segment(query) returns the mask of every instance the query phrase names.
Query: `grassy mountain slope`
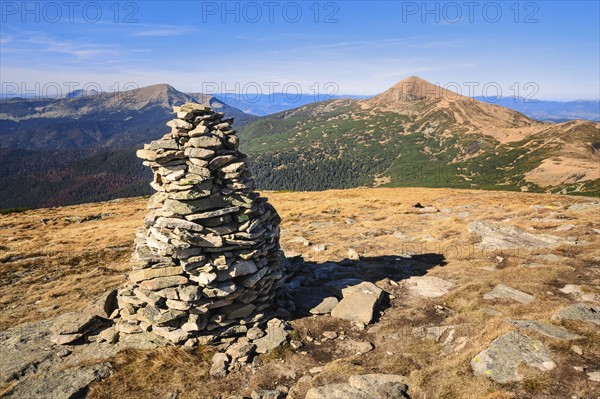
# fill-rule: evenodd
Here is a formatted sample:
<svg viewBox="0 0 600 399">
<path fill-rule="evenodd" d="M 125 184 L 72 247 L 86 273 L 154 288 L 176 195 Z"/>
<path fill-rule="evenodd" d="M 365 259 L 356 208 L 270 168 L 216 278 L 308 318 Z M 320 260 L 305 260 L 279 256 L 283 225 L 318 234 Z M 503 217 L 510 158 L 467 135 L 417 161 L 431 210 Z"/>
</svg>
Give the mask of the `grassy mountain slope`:
<svg viewBox="0 0 600 399">
<path fill-rule="evenodd" d="M 535 121 L 515 111 L 495 105 L 484 103 L 444 90 L 416 77 L 411 77 L 399 83 L 384 93 L 369 100 L 335 100 L 307 105 L 252 122 L 241 129 L 243 148 L 251 157 L 259 186 L 271 189 L 321 189 L 376 185 L 474 188 L 600 194 L 599 123 L 582 121 L 552 124 Z"/>
</svg>

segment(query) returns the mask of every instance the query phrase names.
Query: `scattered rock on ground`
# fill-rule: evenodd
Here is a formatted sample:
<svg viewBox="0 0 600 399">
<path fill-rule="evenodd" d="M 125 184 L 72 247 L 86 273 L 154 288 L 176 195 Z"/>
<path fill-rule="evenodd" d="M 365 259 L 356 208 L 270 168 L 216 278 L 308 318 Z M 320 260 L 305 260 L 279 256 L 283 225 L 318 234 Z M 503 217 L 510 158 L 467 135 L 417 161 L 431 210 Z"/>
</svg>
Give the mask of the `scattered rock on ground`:
<svg viewBox="0 0 600 399">
<path fill-rule="evenodd" d="M 215 353 L 212 359 L 212 364 L 209 372 L 211 376 L 216 377 L 224 377 L 227 373 L 227 371 L 230 359 L 228 355 L 224 353 Z"/>
<path fill-rule="evenodd" d="M 490 378 L 496 382 L 503 384 L 522 380 L 525 377 L 519 373 L 519 368 L 522 363 L 535 367 L 543 371 L 548 371 L 555 368 L 556 364 L 548 351 L 542 342 L 531 338 L 517 331 L 512 331 L 497 338 L 484 350 L 474 357 L 471 361 L 471 366 L 475 374 L 485 376 Z"/>
<path fill-rule="evenodd" d="M 50 373 L 38 375 L 24 380 L 15 386 L 6 397 L 13 399 L 31 398 L 40 399 L 67 399 L 84 398 L 87 388 L 92 382 L 101 380 L 109 376 L 112 370 L 110 363 L 106 362 L 90 366 L 78 366 L 66 369 L 57 370 Z"/>
<path fill-rule="evenodd" d="M 348 383 L 327 385 L 310 389 L 307 394 L 305 399 L 408 399 L 408 386 L 404 384 L 405 378 L 401 376 L 380 374 L 371 374 L 350 377 Z"/>
<path fill-rule="evenodd" d="M 534 234 L 530 233 L 511 225 L 503 225 L 485 221 L 478 220 L 471 223 L 468 228 L 469 231 L 480 236 L 482 241 L 476 247 L 489 250 L 500 249 L 521 249 L 552 248 L 564 243 L 573 244 L 577 243 L 561 237 L 543 234 Z"/>
<path fill-rule="evenodd" d="M 589 322 L 593 323 L 600 326 L 600 306 L 593 306 L 588 304 L 582 303 L 578 303 L 569 306 L 561 310 L 553 315 L 552 318 L 554 320 L 577 320 Z"/>
<path fill-rule="evenodd" d="M 543 335 L 553 338 L 563 340 L 572 340 L 579 339 L 583 338 L 583 337 L 568 330 L 567 329 L 550 324 L 538 321 L 530 320 L 507 320 L 507 322 L 519 328 L 535 331 Z"/>
<path fill-rule="evenodd" d="M 440 297 L 448 293 L 454 285 L 453 283 L 434 276 L 413 276 L 404 282 L 404 284 L 411 294 L 431 298 Z"/>
<path fill-rule="evenodd" d="M 593 372 L 587 373 L 588 379 L 592 381 L 599 382 L 600 382 L 600 371 L 595 371 L 597 372 Z"/>
<path fill-rule="evenodd" d="M 484 299 L 490 300 L 491 299 L 511 299 L 524 304 L 528 304 L 534 301 L 534 296 L 519 290 L 510 287 L 503 284 L 499 284 L 491 291 L 485 294 L 484 295 Z"/>
<path fill-rule="evenodd" d="M 284 321 L 276 318 L 270 320 L 267 324 L 266 334 L 264 337 L 257 339 L 254 343 L 256 346 L 256 352 L 260 354 L 266 353 L 278 347 L 286 341 L 289 334 L 289 325 Z"/>
</svg>

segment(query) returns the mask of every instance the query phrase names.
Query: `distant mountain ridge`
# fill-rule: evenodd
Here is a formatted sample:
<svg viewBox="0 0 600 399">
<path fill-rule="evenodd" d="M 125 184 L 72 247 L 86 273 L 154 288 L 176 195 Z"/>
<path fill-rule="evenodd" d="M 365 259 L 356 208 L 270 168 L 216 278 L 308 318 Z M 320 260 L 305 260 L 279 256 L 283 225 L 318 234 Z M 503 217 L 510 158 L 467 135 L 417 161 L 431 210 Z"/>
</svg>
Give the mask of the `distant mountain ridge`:
<svg viewBox="0 0 600 399">
<path fill-rule="evenodd" d="M 171 118 L 172 107 L 189 101 L 193 101 L 209 105 L 216 109 L 234 117 L 242 124 L 256 118 L 224 103 L 215 97 L 199 93 L 189 95 L 178 91 L 168 84 L 159 84 L 129 91 L 80 96 L 72 98 L 31 100 L 14 99 L 0 102 L 0 136 L 2 140 L 2 147 L 28 149 L 89 148 L 99 148 L 114 149 L 138 146 L 148 141 L 162 136 L 168 129 L 164 124 Z"/>
<path fill-rule="evenodd" d="M 557 124 L 540 122 L 514 110 L 462 96 L 416 77 L 409 77 L 378 96 L 366 99 L 343 98 L 308 104 L 264 117 L 250 115 L 216 97 L 200 93 L 183 93 L 164 83 L 121 93 L 82 95 L 67 99 L 26 100 L 16 99 L 0 102 L 0 208 L 19 206 L 33 207 L 62 205 L 149 194 L 148 181 L 150 177 L 134 154 L 135 148 L 160 137 L 169 130 L 164 124 L 172 118 L 172 106 L 191 101 L 203 103 L 234 117 L 243 150 L 248 153 L 259 188 L 267 189 L 316 190 L 365 186 L 420 186 L 538 191 L 600 195 L 600 123 L 579 120 Z"/>
<path fill-rule="evenodd" d="M 582 119 L 600 122 L 600 100 L 553 101 L 529 99 L 509 97 L 503 97 L 496 99 L 491 99 L 484 97 L 475 97 L 475 99 L 513 109 L 525 114 L 529 117 L 538 120 L 558 123 L 573 120 Z"/>
<path fill-rule="evenodd" d="M 147 183 L 148 175 L 135 156 L 135 150 L 146 143 L 159 138 L 171 130 L 165 124 L 173 115 L 172 107 L 190 101 L 206 104 L 235 118 L 238 126 L 257 118 L 224 103 L 213 96 L 200 93 L 190 94 L 181 93 L 166 83 L 118 93 L 75 93 L 73 98 L 31 100 L 15 99 L 0 102 L 0 208 L 20 206 L 33 207 L 62 205 L 128 196 L 149 194 Z"/>
</svg>

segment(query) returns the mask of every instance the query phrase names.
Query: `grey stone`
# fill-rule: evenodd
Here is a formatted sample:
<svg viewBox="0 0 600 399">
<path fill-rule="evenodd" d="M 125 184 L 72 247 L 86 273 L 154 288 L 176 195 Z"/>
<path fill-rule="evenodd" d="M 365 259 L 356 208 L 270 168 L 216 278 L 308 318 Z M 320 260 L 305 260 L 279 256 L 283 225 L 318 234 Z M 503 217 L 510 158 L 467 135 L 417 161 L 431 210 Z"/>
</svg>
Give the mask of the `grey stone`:
<svg viewBox="0 0 600 399">
<path fill-rule="evenodd" d="M 145 280 L 149 280 L 154 278 L 181 275 L 183 271 L 180 266 L 175 266 L 171 267 L 149 268 L 136 270 L 129 272 L 128 277 L 130 281 L 135 282 L 139 282 Z"/>
<path fill-rule="evenodd" d="M 146 322 L 152 325 L 160 324 L 164 324 L 169 322 L 180 318 L 188 314 L 184 311 L 172 309 L 166 310 L 160 310 L 153 306 L 149 305 L 140 310 L 137 314 L 139 320 Z"/>
<path fill-rule="evenodd" d="M 512 225 L 502 225 L 486 221 L 474 221 L 468 226 L 469 231 L 480 236 L 482 240 L 476 247 L 486 250 L 505 249 L 513 249 L 530 250 L 538 248 L 552 248 L 564 243 L 575 244 L 573 242 L 557 236 L 529 233 Z"/>
<path fill-rule="evenodd" d="M 104 293 L 97 299 L 85 309 L 85 312 L 104 318 L 109 318 L 114 311 L 117 307 L 117 303 L 116 299 L 117 289 L 110 289 Z"/>
<path fill-rule="evenodd" d="M 163 207 L 163 211 L 185 216 L 193 213 L 205 211 L 210 209 L 221 208 L 229 205 L 221 196 L 213 196 L 196 200 L 188 201 L 182 201 L 169 199 L 165 200 Z"/>
<path fill-rule="evenodd" d="M 134 292 L 135 296 L 148 304 L 152 305 L 153 306 L 157 304 L 162 298 L 154 292 L 148 290 L 144 290 L 138 287 L 136 287 L 133 292 Z"/>
<path fill-rule="evenodd" d="M 212 359 L 212 364 L 209 372 L 211 376 L 216 377 L 223 377 L 227 375 L 228 366 L 230 359 L 228 355 L 224 353 L 215 353 Z"/>
<path fill-rule="evenodd" d="M 183 301 L 190 302 L 196 301 L 202 299 L 202 292 L 199 286 L 188 285 L 186 286 L 182 286 L 177 288 L 179 299 Z"/>
<path fill-rule="evenodd" d="M 202 225 L 186 220 L 177 218 L 173 218 L 159 217 L 155 222 L 154 226 L 158 227 L 169 228 L 173 229 L 178 228 L 198 232 L 202 232 L 204 229 Z"/>
<path fill-rule="evenodd" d="M 194 274 L 190 275 L 190 280 L 195 282 L 199 284 L 199 286 L 204 287 L 211 283 L 217 279 L 217 274 L 212 272 L 202 272 L 198 274 Z"/>
<path fill-rule="evenodd" d="M 60 335 L 82 333 L 88 332 L 93 327 L 97 324 L 98 319 L 96 315 L 82 312 L 69 312 L 57 317 L 54 321 L 50 330 L 52 334 Z"/>
<path fill-rule="evenodd" d="M 485 376 L 490 378 L 496 382 L 503 384 L 513 382 L 520 381 L 525 377 L 519 371 L 519 367 L 523 363 L 543 371 L 548 371 L 555 368 L 556 364 L 548 351 L 542 342 L 538 341 L 516 331 L 512 331 L 497 338 L 484 350 L 474 357 L 471 361 L 471 366 L 475 374 Z"/>
<path fill-rule="evenodd" d="M 179 146 L 176 141 L 177 140 L 171 139 L 167 140 L 156 140 L 151 142 L 148 149 L 150 150 L 169 149 L 175 150 L 179 149 Z"/>
<path fill-rule="evenodd" d="M 378 374 L 371 374 L 362 376 L 354 376 L 350 377 L 349 383 L 341 384 L 332 384 L 313 388 L 308 391 L 305 399 L 408 399 L 408 386 L 402 382 L 406 379 L 401 376 Z"/>
<path fill-rule="evenodd" d="M 139 285 L 139 287 L 146 290 L 157 291 L 162 289 L 179 285 L 183 285 L 187 283 L 188 279 L 183 276 L 170 276 L 168 277 L 161 277 L 142 281 Z"/>
<path fill-rule="evenodd" d="M 383 291 L 372 283 L 364 282 L 363 283 L 343 289 L 342 291 L 343 299 L 335 306 L 331 312 L 332 316 L 341 319 L 360 322 L 367 324 L 372 322 L 379 305 L 383 296 Z"/>
<path fill-rule="evenodd" d="M 232 282 L 226 282 L 213 287 L 205 287 L 203 290 L 204 295 L 211 298 L 225 297 L 235 292 L 238 288 L 236 284 Z"/>
<path fill-rule="evenodd" d="M 331 296 L 331 297 L 322 298 L 324 299 L 320 303 L 308 311 L 312 314 L 318 315 L 322 315 L 331 313 L 334 308 L 336 307 L 339 302 L 336 297 Z"/>
<path fill-rule="evenodd" d="M 170 341 L 174 343 L 181 343 L 186 340 L 190 337 L 190 333 L 182 329 L 173 329 L 166 327 L 153 326 L 152 331 L 153 333 Z"/>
<path fill-rule="evenodd" d="M 191 215 L 187 215 L 185 219 L 191 220 L 195 220 L 208 219 L 217 217 L 232 213 L 239 212 L 240 208 L 236 206 L 234 207 L 229 207 L 207 212 L 200 213 L 196 213 Z"/>
<path fill-rule="evenodd" d="M 212 159 L 209 164 L 209 168 L 213 170 L 219 169 L 220 168 L 230 162 L 236 159 L 237 158 L 233 155 L 221 155 L 223 156 L 218 156 Z"/>
<path fill-rule="evenodd" d="M 180 239 L 186 242 L 202 248 L 218 248 L 222 247 L 224 243 L 222 238 L 220 235 L 212 233 L 208 234 L 190 233 L 186 233 L 182 232 L 180 235 Z"/>
<path fill-rule="evenodd" d="M 199 137 L 195 137 L 190 139 L 187 144 L 189 146 L 199 148 L 216 148 L 222 145 L 222 141 L 218 137 L 212 136 L 201 136 Z"/>
<path fill-rule="evenodd" d="M 286 398 L 286 394 L 283 392 L 276 390 L 259 390 L 257 391 L 253 391 L 251 394 L 251 399 L 282 399 Z"/>
<path fill-rule="evenodd" d="M 224 314 L 227 319 L 236 319 L 245 318 L 251 315 L 256 308 L 253 304 L 232 304 L 221 309 L 221 313 Z"/>
<path fill-rule="evenodd" d="M 193 148 L 189 147 L 191 148 L 186 148 L 184 151 L 184 155 L 191 158 L 209 159 L 213 156 L 215 152 L 213 150 L 202 148 Z M 141 154 L 140 153 L 139 149 L 138 152 L 138 157 L 142 157 L 139 155 L 143 155 L 146 157 L 150 155 L 145 153 Z M 144 158 L 147 159 L 151 159 L 149 158 Z"/>
<path fill-rule="evenodd" d="M 254 261 L 250 260 L 240 260 L 231 264 L 227 270 L 221 270 L 217 272 L 218 280 L 221 281 L 233 278 L 247 275 L 257 273 L 258 269 Z"/>
<path fill-rule="evenodd" d="M 36 378 L 29 378 L 17 384 L 4 398 L 19 399 L 29 398 L 42 399 L 73 399 L 81 397 L 89 385 L 93 382 L 101 380 L 107 377 L 111 374 L 112 370 L 110 363 L 106 362 L 89 366 L 80 366 L 54 371 L 40 376 Z"/>
<path fill-rule="evenodd" d="M 522 329 L 526 329 L 534 331 L 546 336 L 557 339 L 562 340 L 574 340 L 583 338 L 583 337 L 568 330 L 567 329 L 550 324 L 532 320 L 507 320 L 507 322 L 517 327 Z"/>
<path fill-rule="evenodd" d="M 182 330 L 187 331 L 200 331 L 204 329 L 207 325 L 207 321 L 205 315 L 190 314 L 187 322 L 182 325 Z"/>
<path fill-rule="evenodd" d="M 286 341 L 289 334 L 288 327 L 287 323 L 279 319 L 271 319 L 267 324 L 266 335 L 254 341 L 256 345 L 256 352 L 260 354 L 268 353 L 270 351 L 278 347 Z"/>
<path fill-rule="evenodd" d="M 353 354 L 364 354 L 369 352 L 374 349 L 373 345 L 367 341 L 358 341 L 351 339 L 346 339 L 340 343 L 340 346 L 349 352 Z"/>
<path fill-rule="evenodd" d="M 561 310 L 553 315 L 552 318 L 554 320 L 576 320 L 588 322 L 593 323 L 600 326 L 600 306 L 593 306 L 589 304 L 582 303 L 578 303 L 569 306 Z"/>
<path fill-rule="evenodd" d="M 534 301 L 535 297 L 531 295 L 524 292 L 507 286 L 503 284 L 499 284 L 491 291 L 485 294 L 484 295 L 484 299 L 490 300 L 491 299 L 511 299 L 524 304 L 528 304 Z"/>
<path fill-rule="evenodd" d="M 453 287 L 454 283 L 442 279 L 434 276 L 412 276 L 403 283 L 411 294 L 428 298 L 434 298 L 446 295 Z"/>
</svg>

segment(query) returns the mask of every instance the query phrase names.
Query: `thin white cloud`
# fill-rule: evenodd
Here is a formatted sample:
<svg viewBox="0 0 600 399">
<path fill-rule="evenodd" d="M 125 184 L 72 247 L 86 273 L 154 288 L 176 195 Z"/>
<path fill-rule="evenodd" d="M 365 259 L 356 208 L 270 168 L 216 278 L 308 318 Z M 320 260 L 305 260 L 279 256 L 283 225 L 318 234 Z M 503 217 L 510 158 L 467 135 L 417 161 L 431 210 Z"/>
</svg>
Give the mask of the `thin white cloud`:
<svg viewBox="0 0 600 399">
<path fill-rule="evenodd" d="M 195 32 L 197 29 L 183 27 L 169 26 L 163 26 L 152 29 L 134 31 L 131 36 L 140 37 L 158 37 L 177 36 L 186 34 L 191 32 Z"/>
</svg>

